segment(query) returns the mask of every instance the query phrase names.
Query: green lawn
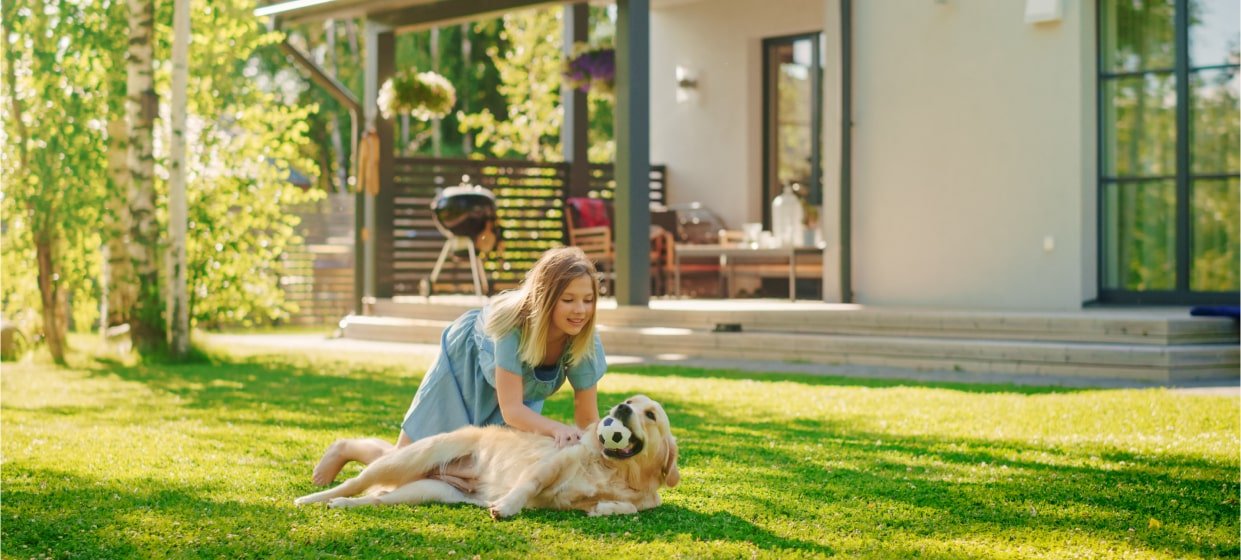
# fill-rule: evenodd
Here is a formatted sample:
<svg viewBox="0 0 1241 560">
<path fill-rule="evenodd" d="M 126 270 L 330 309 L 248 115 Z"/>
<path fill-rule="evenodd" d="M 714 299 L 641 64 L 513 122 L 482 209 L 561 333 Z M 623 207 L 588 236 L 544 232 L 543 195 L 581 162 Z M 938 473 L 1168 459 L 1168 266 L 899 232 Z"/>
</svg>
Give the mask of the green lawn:
<svg viewBox="0 0 1241 560">
<path fill-rule="evenodd" d="M 680 441 L 683 485 L 664 491 L 664 506 L 635 516 L 593 519 L 577 512 L 526 511 L 509 522 L 493 522 L 483 509 L 466 506 L 397 507 L 341 511 L 291 505 L 293 498 L 311 491 L 310 470 L 323 449 L 337 437 L 364 435 L 392 439 L 426 363 L 396 356 L 358 356 L 229 354 L 220 349 L 207 364 L 132 366 L 79 354 L 68 369 L 38 363 L 4 364 L 0 387 L 3 455 L 0 542 L 4 558 L 240 557 L 373 558 L 691 557 L 1054 558 L 1237 558 L 1239 521 L 1238 486 L 1241 433 L 1238 398 L 1188 395 L 1162 390 L 1050 390 L 999 386 L 927 385 L 627 366 L 609 373 L 600 384 L 601 407 L 640 391 L 664 403 Z M 547 413 L 562 420 L 571 416 L 571 397 L 566 390 L 549 402 Z"/>
</svg>

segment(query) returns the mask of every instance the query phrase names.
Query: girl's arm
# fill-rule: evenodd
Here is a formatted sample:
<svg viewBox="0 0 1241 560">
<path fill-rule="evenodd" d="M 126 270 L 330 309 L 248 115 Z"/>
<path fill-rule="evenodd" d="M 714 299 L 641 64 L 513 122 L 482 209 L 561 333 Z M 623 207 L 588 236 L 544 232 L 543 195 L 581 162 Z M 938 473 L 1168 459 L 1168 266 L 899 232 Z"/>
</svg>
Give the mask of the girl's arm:
<svg viewBox="0 0 1241 560">
<path fill-rule="evenodd" d="M 597 389 L 593 385 L 592 388 L 575 391 L 574 396 L 574 412 L 575 422 L 578 427 L 584 429 L 599 420 L 597 397 Z"/>
<path fill-rule="evenodd" d="M 545 418 L 526 406 L 523 401 L 524 390 L 522 376 L 497 366 L 495 376 L 498 401 L 505 423 L 518 430 L 546 435 L 554 438 L 559 447 L 579 442 L 583 430 Z"/>
</svg>

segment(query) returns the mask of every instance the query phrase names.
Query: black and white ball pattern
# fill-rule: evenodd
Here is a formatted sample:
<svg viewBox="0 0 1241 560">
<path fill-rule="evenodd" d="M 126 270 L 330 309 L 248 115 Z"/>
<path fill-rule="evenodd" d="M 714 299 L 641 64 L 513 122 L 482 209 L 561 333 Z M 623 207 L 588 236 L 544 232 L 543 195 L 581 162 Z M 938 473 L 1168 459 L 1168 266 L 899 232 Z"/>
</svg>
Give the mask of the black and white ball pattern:
<svg viewBox="0 0 1241 560">
<path fill-rule="evenodd" d="M 598 424 L 597 431 L 601 445 L 607 449 L 623 449 L 629 447 L 632 434 L 630 430 L 624 426 L 624 423 L 610 416 L 605 418 Z"/>
</svg>

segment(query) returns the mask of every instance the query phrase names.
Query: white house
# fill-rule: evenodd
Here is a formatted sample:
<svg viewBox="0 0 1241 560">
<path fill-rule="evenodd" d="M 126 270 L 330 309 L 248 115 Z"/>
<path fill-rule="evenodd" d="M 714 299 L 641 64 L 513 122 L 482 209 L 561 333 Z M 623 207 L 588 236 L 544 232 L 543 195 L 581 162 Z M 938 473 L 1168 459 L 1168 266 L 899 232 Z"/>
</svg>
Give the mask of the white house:
<svg viewBox="0 0 1241 560">
<path fill-rule="evenodd" d="M 1241 212 L 1238 4 L 1230 0 L 617 0 L 616 306 L 600 307 L 602 336 L 611 353 L 644 355 L 662 361 L 695 358 L 793 361 L 844 374 L 942 371 L 950 379 L 1066 376 L 1073 382 L 1177 383 L 1237 377 L 1237 324 L 1222 318 L 1191 318 L 1182 305 L 1238 303 Z M 444 240 L 423 235 L 435 186 L 466 172 L 498 172 L 506 189 L 534 176 L 540 191 L 567 193 L 582 186 L 584 155 L 562 163 L 447 161 L 394 157 L 392 123 L 376 116 L 374 97 L 379 83 L 394 72 L 395 33 L 544 4 L 542 0 L 289 0 L 262 7 L 256 14 L 297 21 L 356 16 L 366 20 L 366 94 L 358 101 L 328 80 L 317 80 L 377 128 L 379 195 L 358 195 L 365 221 L 358 237 L 359 312 L 341 322 L 347 337 L 434 343 L 447 323 L 478 301 L 410 297 Z M 772 226 L 771 199 L 787 184 L 798 184 L 816 214 L 822 246 L 822 303 L 648 301 L 650 162 L 664 164 L 657 178 L 672 205 L 701 201 L 733 228 L 754 223 Z M 566 95 L 566 154 L 584 154 L 584 97 Z M 523 199 L 521 209 L 558 235 L 562 194 Z M 572 9 L 568 37 L 583 32 L 584 10 Z M 536 256 L 544 240 L 529 234 L 524 252 Z M 1144 305 L 1135 312 L 1098 304 Z M 520 281 L 521 270 L 514 266 L 505 280 Z M 705 252 L 739 248 L 698 246 Z"/>
<path fill-rule="evenodd" d="M 828 248 L 824 264 L 824 299 L 882 305 L 1071 311 L 1093 302 L 1184 304 L 1212 301 L 1237 303 L 1238 284 L 1238 6 L 1235 1 L 1139 2 L 1112 0 L 919 0 L 843 2 L 839 0 L 655 0 L 651 8 L 651 160 L 669 164 L 671 202 L 704 201 L 731 226 L 761 221 L 778 179 L 770 174 L 779 120 L 791 129 L 812 127 L 811 107 L 783 108 L 772 102 L 773 79 L 783 75 L 786 106 L 810 95 L 820 114 L 822 229 Z M 822 67 L 822 87 L 810 88 L 811 68 L 816 61 Z M 1214 99 L 1225 100 L 1205 117 L 1194 114 Z M 1212 141 L 1194 137 L 1198 125 L 1217 137 Z M 842 267 L 847 268 L 852 294 L 844 294 Z M 841 210 L 842 189 L 848 189 L 849 212 Z M 1226 127 L 1211 126 L 1202 119 L 1223 119 Z M 1140 265 L 1156 272 L 1125 271 Z M 846 109 L 852 126 L 843 130 Z M 685 80 L 678 96 L 678 71 Z"/>
</svg>

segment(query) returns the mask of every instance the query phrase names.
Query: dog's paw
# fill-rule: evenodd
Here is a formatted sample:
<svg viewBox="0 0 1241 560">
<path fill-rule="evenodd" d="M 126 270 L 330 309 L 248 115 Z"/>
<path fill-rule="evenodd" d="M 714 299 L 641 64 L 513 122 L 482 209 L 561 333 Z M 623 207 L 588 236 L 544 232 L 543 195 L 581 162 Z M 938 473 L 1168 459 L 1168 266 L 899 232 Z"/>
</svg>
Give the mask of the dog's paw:
<svg viewBox="0 0 1241 560">
<path fill-rule="evenodd" d="M 361 506 L 378 505 L 382 503 L 376 496 L 365 496 L 356 498 L 337 497 L 332 499 L 327 502 L 328 507 L 334 509 L 344 509 L 357 507 Z"/>
<path fill-rule="evenodd" d="M 615 515 L 631 515 L 637 513 L 637 508 L 633 503 L 614 501 L 598 502 L 594 507 L 587 511 L 588 516 L 593 517 Z"/>
<path fill-rule="evenodd" d="M 327 501 L 327 507 L 333 509 L 351 508 L 357 505 L 352 498 L 335 498 Z"/>
<path fill-rule="evenodd" d="M 491 516 L 494 520 L 503 520 L 511 517 L 517 514 L 520 510 L 520 508 L 503 502 L 492 503 L 489 509 Z"/>
<path fill-rule="evenodd" d="M 311 496 L 303 496 L 295 499 L 294 504 L 298 506 L 307 505 L 305 504 L 313 503 L 314 501 Z"/>
</svg>

